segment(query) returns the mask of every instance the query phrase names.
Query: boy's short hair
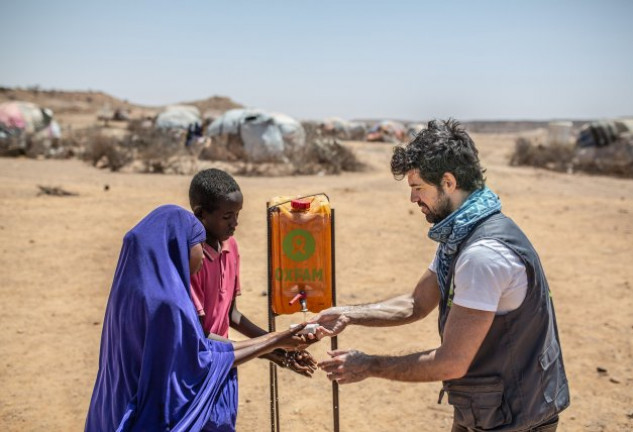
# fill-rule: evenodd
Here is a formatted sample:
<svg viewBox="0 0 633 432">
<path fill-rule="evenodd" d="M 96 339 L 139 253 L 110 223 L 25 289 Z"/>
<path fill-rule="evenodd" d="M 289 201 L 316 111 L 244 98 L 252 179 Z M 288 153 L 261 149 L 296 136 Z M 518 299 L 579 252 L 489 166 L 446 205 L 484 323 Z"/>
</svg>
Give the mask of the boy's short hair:
<svg viewBox="0 0 633 432">
<path fill-rule="evenodd" d="M 229 194 L 237 191 L 241 191 L 239 186 L 231 175 L 219 169 L 212 168 L 200 171 L 192 179 L 189 190 L 189 195 L 190 205 L 193 210 L 195 206 L 200 206 L 210 212 L 216 210 L 220 201 L 226 200 Z"/>
</svg>

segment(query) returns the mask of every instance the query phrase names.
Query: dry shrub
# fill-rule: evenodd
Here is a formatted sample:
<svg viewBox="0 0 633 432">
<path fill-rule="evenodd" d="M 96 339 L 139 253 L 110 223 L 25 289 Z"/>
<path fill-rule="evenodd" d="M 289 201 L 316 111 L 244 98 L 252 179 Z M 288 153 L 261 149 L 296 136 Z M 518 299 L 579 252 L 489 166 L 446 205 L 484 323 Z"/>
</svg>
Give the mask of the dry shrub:
<svg viewBox="0 0 633 432">
<path fill-rule="evenodd" d="M 361 171 L 367 167 L 359 160 L 353 151 L 343 145 L 336 139 L 323 137 L 316 126 L 303 123 L 306 134 L 306 145 L 291 149 L 287 148 L 282 161 L 269 160 L 257 162 L 247 162 L 243 149 L 243 145 L 238 137 L 232 136 L 215 137 L 200 151 L 200 159 L 206 161 L 224 161 L 232 163 L 236 174 L 248 176 L 269 176 L 327 174 L 338 174 L 344 171 Z"/>
<path fill-rule="evenodd" d="M 281 176 L 286 176 L 295 174 L 293 166 L 289 163 L 277 162 L 266 162 L 260 163 L 240 162 L 236 164 L 234 174 L 245 176 L 266 176 L 270 177 Z"/>
<path fill-rule="evenodd" d="M 21 156 L 25 154 L 26 143 L 23 137 L 17 136 L 7 136 L 0 139 L 0 156 L 5 157 L 16 157 Z"/>
<path fill-rule="evenodd" d="M 593 174 L 604 174 L 628 178 L 633 178 L 633 134 L 622 134 L 616 141 L 606 146 L 600 147 L 586 147 L 578 149 L 573 160 L 574 170 L 582 171 Z"/>
<path fill-rule="evenodd" d="M 147 173 L 165 173 L 188 174 L 194 169 L 190 166 L 195 165 L 194 160 L 197 156 L 194 148 L 188 149 L 184 147 L 184 132 L 180 130 L 168 130 L 158 129 L 153 128 L 138 128 L 135 133 L 127 136 L 124 141 L 124 146 L 134 152 L 135 157 L 141 164 L 141 171 Z"/>
<path fill-rule="evenodd" d="M 133 170 L 149 173 L 155 173 L 178 172 L 182 163 L 180 156 L 192 157 L 181 144 L 181 137 L 178 132 L 158 130 L 152 127 L 143 127 L 135 123 L 132 127 L 135 133 L 126 133 L 122 136 L 105 136 L 101 128 L 88 129 L 73 137 L 83 149 L 82 159 L 89 162 L 94 166 L 101 168 L 108 168 L 113 171 L 118 171 L 124 167 L 132 164 Z"/>
<path fill-rule="evenodd" d="M 122 146 L 120 141 L 116 138 L 98 134 L 88 138 L 84 151 L 82 156 L 83 160 L 90 162 L 93 166 L 100 168 L 107 168 L 113 171 L 118 171 L 132 161 L 133 157 L 130 151 Z"/>
<path fill-rule="evenodd" d="M 353 151 L 342 144 L 335 138 L 322 136 L 318 126 L 314 124 L 304 123 L 303 125 L 306 135 L 306 144 L 292 153 L 289 157 L 294 167 L 293 173 L 298 175 L 317 174 L 338 174 L 344 171 L 352 171 L 350 172 L 362 171 L 366 169 L 366 165 L 361 162 Z"/>
<path fill-rule="evenodd" d="M 0 138 L 0 156 L 16 157 L 21 156 L 25 156 L 31 158 L 67 158 L 73 156 L 74 152 L 62 147 L 61 140 L 57 138 L 50 138 L 44 135 L 23 132 Z"/>
<path fill-rule="evenodd" d="M 317 138 L 307 142 L 305 146 L 297 151 L 292 155 L 291 159 L 294 166 L 294 174 L 301 174 L 299 175 L 320 173 L 327 174 L 339 174 L 344 171 L 363 171 L 366 167 L 357 157 L 353 151 L 341 144 L 338 140 L 331 138 Z"/>
<path fill-rule="evenodd" d="M 620 177 L 633 178 L 633 134 L 621 134 L 616 141 L 605 146 L 576 147 L 570 144 L 553 143 L 548 146 L 523 137 L 516 140 L 515 150 L 509 164 L 515 166 L 524 165 L 531 166 L 553 170 L 569 172 L 580 171 L 592 174 L 600 174 Z"/>
<path fill-rule="evenodd" d="M 240 159 L 245 159 L 245 155 L 240 141 L 238 144 L 239 138 L 231 136 L 224 136 L 222 137 L 215 137 L 207 138 L 204 145 L 199 154 L 199 159 L 209 161 L 236 161 Z"/>
<path fill-rule="evenodd" d="M 570 167 L 574 153 L 574 149 L 573 145 L 565 143 L 558 143 L 556 142 L 546 145 L 540 142 L 533 143 L 530 139 L 523 137 L 519 137 L 515 142 L 515 150 L 510 159 L 510 165 L 515 166 L 531 166 L 559 171 L 567 171 Z"/>
<path fill-rule="evenodd" d="M 285 162 L 262 162 L 258 163 L 246 162 L 240 162 L 235 173 L 240 175 L 251 176 L 273 176 L 296 175 L 311 175 L 315 174 L 326 175 L 339 174 L 344 171 L 362 171 L 367 167 L 360 162 L 353 152 L 333 138 L 320 138 L 309 142 L 289 155 Z"/>
</svg>

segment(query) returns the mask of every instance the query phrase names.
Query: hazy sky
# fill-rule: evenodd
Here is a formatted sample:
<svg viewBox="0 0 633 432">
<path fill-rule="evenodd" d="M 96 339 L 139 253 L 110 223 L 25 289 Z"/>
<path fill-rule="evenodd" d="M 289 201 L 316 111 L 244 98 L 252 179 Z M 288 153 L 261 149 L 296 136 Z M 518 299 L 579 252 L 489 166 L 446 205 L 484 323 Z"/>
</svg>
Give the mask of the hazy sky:
<svg viewBox="0 0 633 432">
<path fill-rule="evenodd" d="M 536 0 L 472 1 L 231 1 L 197 0 L 55 1 L 3 0 L 0 6 L 0 39 L 2 48 L 0 86 L 40 86 L 45 89 L 101 90 L 134 103 L 157 105 L 205 98 L 212 95 L 225 95 L 243 104 L 281 112 L 303 119 L 336 116 L 348 118 L 398 118 L 414 120 L 452 116 L 459 119 L 571 119 L 633 115 L 633 1 Z"/>
</svg>

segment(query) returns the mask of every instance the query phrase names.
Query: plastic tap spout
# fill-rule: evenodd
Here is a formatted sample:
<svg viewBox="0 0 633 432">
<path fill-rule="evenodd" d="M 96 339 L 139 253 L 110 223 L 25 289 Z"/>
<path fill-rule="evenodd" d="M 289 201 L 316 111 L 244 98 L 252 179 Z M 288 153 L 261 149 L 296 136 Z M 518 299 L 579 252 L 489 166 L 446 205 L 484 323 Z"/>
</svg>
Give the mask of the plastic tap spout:
<svg viewBox="0 0 633 432">
<path fill-rule="evenodd" d="M 308 311 L 307 306 L 307 296 L 305 292 L 306 291 L 300 291 L 299 293 L 292 298 L 289 302 L 290 306 L 298 301 L 299 301 L 301 307 L 301 311 L 303 312 L 307 312 Z"/>
</svg>

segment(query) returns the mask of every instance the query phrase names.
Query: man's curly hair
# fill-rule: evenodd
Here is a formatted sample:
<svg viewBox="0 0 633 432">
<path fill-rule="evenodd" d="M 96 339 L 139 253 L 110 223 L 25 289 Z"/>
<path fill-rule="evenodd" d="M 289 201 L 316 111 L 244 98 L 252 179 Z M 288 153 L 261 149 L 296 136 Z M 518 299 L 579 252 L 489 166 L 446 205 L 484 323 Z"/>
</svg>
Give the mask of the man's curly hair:
<svg viewBox="0 0 633 432">
<path fill-rule="evenodd" d="M 439 187 L 444 173 L 451 172 L 457 180 L 457 187 L 468 192 L 481 188 L 485 185 L 484 170 L 481 166 L 478 156 L 478 152 L 473 141 L 460 124 L 454 118 L 445 121 L 433 120 L 428 123 L 426 128 L 420 131 L 413 140 L 404 146 L 395 146 L 391 161 L 391 172 L 397 180 L 401 180 L 410 170 L 416 170 L 424 181 Z"/>
</svg>

